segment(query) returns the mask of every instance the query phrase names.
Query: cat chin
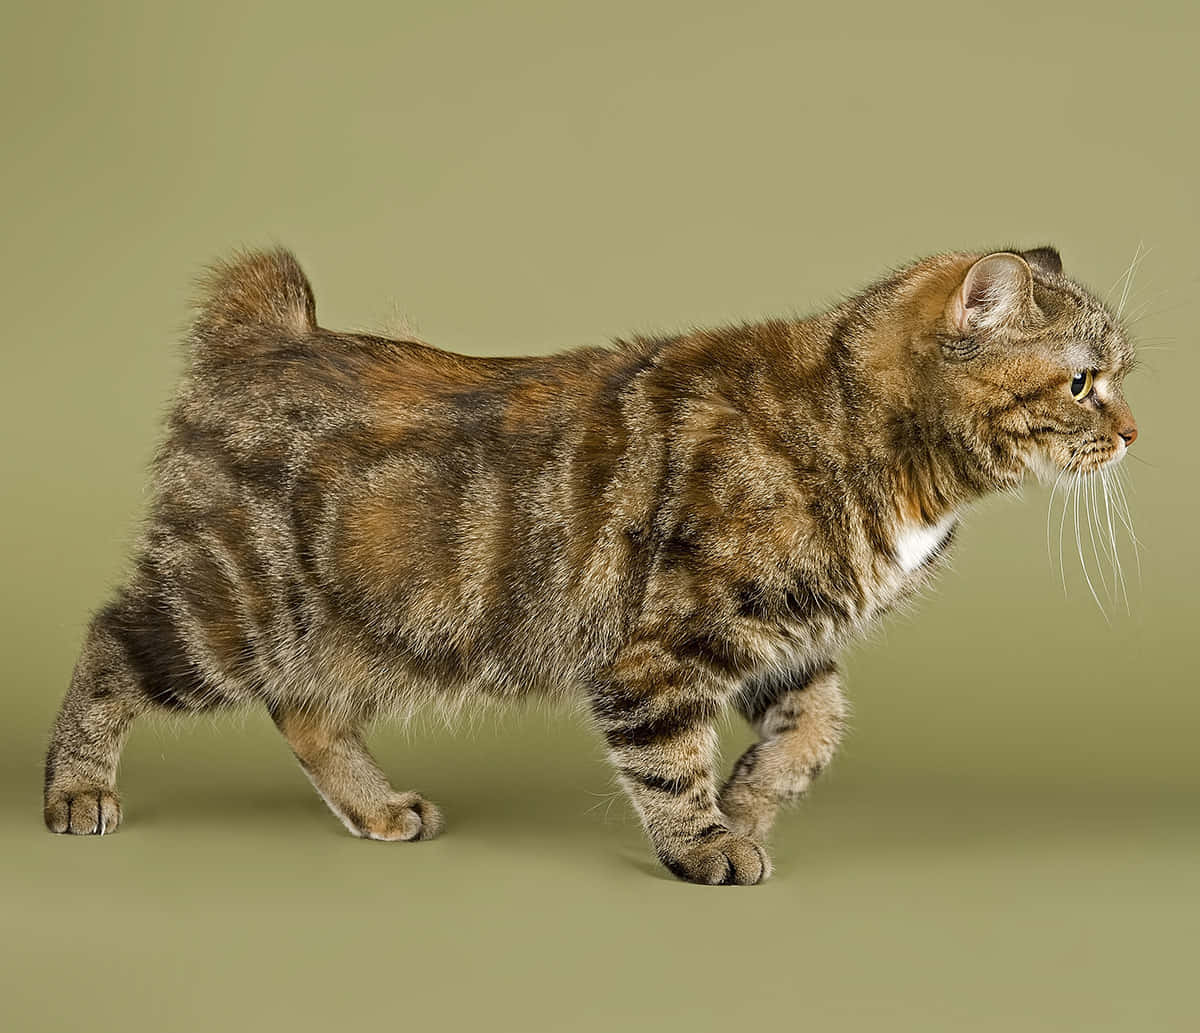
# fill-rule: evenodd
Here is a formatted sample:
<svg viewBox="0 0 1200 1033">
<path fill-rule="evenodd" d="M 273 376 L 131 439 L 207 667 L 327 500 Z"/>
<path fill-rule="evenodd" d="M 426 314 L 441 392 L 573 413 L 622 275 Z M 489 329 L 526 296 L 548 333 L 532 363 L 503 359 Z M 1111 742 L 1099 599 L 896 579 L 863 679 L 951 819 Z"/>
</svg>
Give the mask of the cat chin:
<svg viewBox="0 0 1200 1033">
<path fill-rule="evenodd" d="M 1041 484 L 1051 486 L 1059 479 L 1063 472 L 1063 468 L 1057 464 L 1045 453 L 1039 451 L 1032 454 L 1027 461 L 1026 468 Z"/>
</svg>

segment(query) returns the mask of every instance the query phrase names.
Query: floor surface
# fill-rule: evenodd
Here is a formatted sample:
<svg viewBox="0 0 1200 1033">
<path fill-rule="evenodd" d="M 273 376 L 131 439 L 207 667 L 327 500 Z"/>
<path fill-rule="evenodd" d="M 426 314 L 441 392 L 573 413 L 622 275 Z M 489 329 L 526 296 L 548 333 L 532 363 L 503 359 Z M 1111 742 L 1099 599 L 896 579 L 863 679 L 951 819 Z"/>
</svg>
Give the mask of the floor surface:
<svg viewBox="0 0 1200 1033">
<path fill-rule="evenodd" d="M 949 1030 L 1185 1030 L 1195 1018 L 1194 967 L 1200 836 L 1187 798 L 1144 788 L 1123 793 L 1110 786 L 1047 789 L 1031 781 L 890 776 L 853 757 L 836 767 L 775 838 L 775 878 L 758 888 L 700 888 L 677 883 L 656 866 L 624 801 L 615 795 L 597 741 L 567 718 L 530 716 L 462 734 L 377 735 L 380 759 L 444 806 L 449 826 L 441 840 L 416 845 L 354 841 L 326 812 L 265 720 L 139 728 L 122 775 L 128 823 L 112 838 L 68 839 L 43 832 L 28 766 L 6 779 L 0 805 L 0 912 L 5 916 L 0 969 L 15 976 L 4 993 L 26 1032 L 123 1028 L 122 1015 L 136 1015 L 139 1026 L 181 1031 L 235 1028 L 314 1030 L 346 1023 L 521 1031 L 651 1029 L 664 1017 L 704 1030 L 792 1020 L 797 1028 Z"/>
</svg>

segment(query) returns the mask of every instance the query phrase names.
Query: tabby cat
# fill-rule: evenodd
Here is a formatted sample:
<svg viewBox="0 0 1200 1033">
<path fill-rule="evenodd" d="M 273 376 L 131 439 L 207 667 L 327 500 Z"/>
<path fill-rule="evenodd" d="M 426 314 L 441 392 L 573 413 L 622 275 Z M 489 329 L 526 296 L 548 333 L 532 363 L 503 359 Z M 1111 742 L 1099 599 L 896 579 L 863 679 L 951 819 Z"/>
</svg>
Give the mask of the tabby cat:
<svg viewBox="0 0 1200 1033">
<path fill-rule="evenodd" d="M 1028 471 L 1088 473 L 1121 459 L 1138 433 L 1121 387 L 1133 350 L 1115 315 L 1063 272 L 1056 250 L 943 254 L 912 264 L 824 314 L 625 341 L 535 358 L 474 358 L 418 343 L 320 328 L 310 285 L 289 251 L 243 253 L 209 271 L 188 341 L 188 363 L 154 467 L 154 498 L 128 583 L 95 617 L 53 730 L 45 772 L 45 824 L 56 833 L 109 834 L 122 819 L 114 778 L 122 741 L 134 718 L 149 711 L 201 712 L 246 703 L 264 704 L 325 802 L 354 835 L 382 840 L 428 840 L 443 828 L 439 809 L 419 794 L 394 790 L 364 745 L 365 724 L 433 701 L 456 707 L 541 694 L 586 699 L 657 856 L 677 877 L 705 884 L 756 884 L 771 874 L 764 843 L 779 805 L 801 796 L 833 756 L 847 713 L 835 659 L 846 642 L 929 579 L 946 552 L 963 509 L 981 496 L 1017 485 Z M 732 705 L 761 736 L 719 784 L 716 721 Z"/>
</svg>

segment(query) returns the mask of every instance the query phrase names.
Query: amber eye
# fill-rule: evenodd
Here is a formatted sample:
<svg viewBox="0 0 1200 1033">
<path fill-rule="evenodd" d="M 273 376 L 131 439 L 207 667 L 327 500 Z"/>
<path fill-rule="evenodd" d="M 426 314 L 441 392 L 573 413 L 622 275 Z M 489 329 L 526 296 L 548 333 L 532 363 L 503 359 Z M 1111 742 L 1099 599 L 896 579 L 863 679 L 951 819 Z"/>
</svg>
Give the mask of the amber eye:
<svg viewBox="0 0 1200 1033">
<path fill-rule="evenodd" d="M 1093 374 L 1091 370 L 1084 370 L 1075 374 L 1070 384 L 1070 390 L 1073 398 L 1077 401 L 1083 401 L 1091 393 L 1093 385 Z"/>
</svg>

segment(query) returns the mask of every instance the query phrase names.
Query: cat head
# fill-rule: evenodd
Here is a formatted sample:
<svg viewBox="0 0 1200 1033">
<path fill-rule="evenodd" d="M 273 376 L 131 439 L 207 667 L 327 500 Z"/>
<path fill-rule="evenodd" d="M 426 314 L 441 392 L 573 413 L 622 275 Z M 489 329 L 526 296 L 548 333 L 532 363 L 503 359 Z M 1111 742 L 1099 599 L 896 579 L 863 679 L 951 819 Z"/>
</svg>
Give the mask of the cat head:
<svg viewBox="0 0 1200 1033">
<path fill-rule="evenodd" d="M 1084 474 L 1121 459 L 1137 437 L 1137 426 L 1123 392 L 1123 380 L 1133 363 L 1133 349 L 1117 318 L 1096 297 L 1063 274 L 1060 256 L 1053 248 L 1045 247 L 1023 252 L 997 252 L 973 259 L 960 256 L 950 271 L 953 288 L 936 322 L 944 405 L 971 416 L 972 432 L 993 454 L 1011 457 L 1013 463 L 1052 480 L 1065 470 Z"/>
</svg>

